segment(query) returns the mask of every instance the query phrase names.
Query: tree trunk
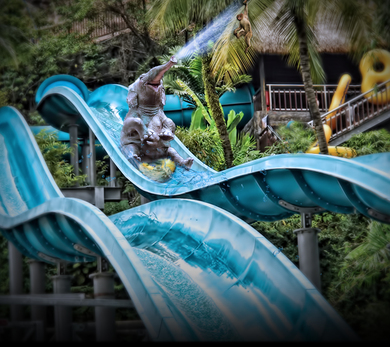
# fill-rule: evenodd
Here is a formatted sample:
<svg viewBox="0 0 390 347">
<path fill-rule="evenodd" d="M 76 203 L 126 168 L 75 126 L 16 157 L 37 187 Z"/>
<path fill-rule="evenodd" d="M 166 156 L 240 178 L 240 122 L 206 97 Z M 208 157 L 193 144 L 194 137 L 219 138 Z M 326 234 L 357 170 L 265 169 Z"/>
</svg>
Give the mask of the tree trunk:
<svg viewBox="0 0 390 347">
<path fill-rule="evenodd" d="M 233 154 L 229 137 L 227 130 L 226 123 L 223 115 L 218 96 L 215 90 L 215 79 L 211 73 L 210 64 L 210 57 L 204 56 L 202 60 L 202 72 L 206 99 L 208 103 L 208 107 L 210 108 L 212 116 L 216 124 L 217 129 L 221 140 L 224 153 L 225 163 L 226 161 L 227 168 L 231 168 L 233 165 Z"/>
<path fill-rule="evenodd" d="M 307 40 L 307 36 L 304 21 L 294 14 L 294 20 L 297 31 L 299 46 L 300 64 L 304 87 L 309 107 L 311 118 L 313 121 L 318 142 L 321 155 L 322 154 L 328 154 L 328 149 L 325 135 L 321 119 L 321 115 L 317 104 L 315 95 L 313 85 L 312 79 L 310 73 L 310 65 L 308 51 Z"/>
</svg>

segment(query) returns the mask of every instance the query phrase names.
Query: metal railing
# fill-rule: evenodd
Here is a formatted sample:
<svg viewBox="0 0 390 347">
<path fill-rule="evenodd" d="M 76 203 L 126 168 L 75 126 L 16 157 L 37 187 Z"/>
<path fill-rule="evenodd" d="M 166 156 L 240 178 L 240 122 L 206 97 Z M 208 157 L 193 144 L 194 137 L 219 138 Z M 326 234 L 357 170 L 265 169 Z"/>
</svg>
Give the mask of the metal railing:
<svg viewBox="0 0 390 347">
<path fill-rule="evenodd" d="M 303 84 L 267 84 L 269 99 L 269 109 L 275 111 L 290 111 L 295 112 L 309 111 L 309 108 Z M 337 84 L 328 84 L 324 85 L 313 85 L 318 102 L 320 111 L 325 112 L 327 111 L 337 87 Z M 353 97 L 360 94 L 360 85 L 350 85 L 347 94 L 348 97 Z"/>
<path fill-rule="evenodd" d="M 128 27 L 124 20 L 120 17 L 111 13 L 105 13 L 100 16 L 91 20 L 92 19 L 85 19 L 80 22 L 76 22 L 72 23 L 71 32 L 76 32 L 82 34 L 86 34 L 92 27 L 91 38 L 96 38 L 124 30 Z"/>
<path fill-rule="evenodd" d="M 390 110 L 390 86 L 385 86 L 390 84 L 390 79 L 365 92 L 334 109 L 321 115 L 322 123 L 330 125 L 333 129 L 333 133 L 330 140 L 334 139 L 371 120 L 380 115 L 383 111 Z M 333 115 L 328 120 L 326 119 L 329 115 Z M 313 120 L 309 124 L 313 125 Z"/>
<path fill-rule="evenodd" d="M 68 30 L 69 33 L 77 33 L 83 35 L 90 33 L 92 39 L 96 39 L 112 34 L 115 36 L 120 33 L 129 30 L 126 22 L 119 16 L 112 13 L 105 13 L 93 19 L 86 19 L 77 22 L 73 22 Z M 61 28 L 66 25 L 66 21 L 60 21 L 54 24 L 38 28 L 41 30 L 53 30 L 55 33 L 58 28 L 62 29 Z"/>
</svg>

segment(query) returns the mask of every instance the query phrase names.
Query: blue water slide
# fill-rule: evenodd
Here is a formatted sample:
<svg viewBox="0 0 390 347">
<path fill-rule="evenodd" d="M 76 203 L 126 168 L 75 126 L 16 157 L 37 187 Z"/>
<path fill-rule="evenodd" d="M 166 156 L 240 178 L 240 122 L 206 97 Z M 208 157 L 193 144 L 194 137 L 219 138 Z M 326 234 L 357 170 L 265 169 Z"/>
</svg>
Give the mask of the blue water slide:
<svg viewBox="0 0 390 347">
<path fill-rule="evenodd" d="M 259 220 L 264 221 L 274 221 L 284 219 L 309 207 L 315 214 L 326 210 L 339 213 L 360 213 L 370 218 L 390 224 L 390 177 L 388 169 L 390 158 L 390 153 L 380 153 L 360 158 L 350 159 L 312 154 L 293 154 L 277 155 L 250 162 L 221 172 L 217 172 L 200 161 L 176 138 L 170 143 L 183 158 L 191 157 L 195 159 L 191 170 L 187 171 L 182 168 L 177 168 L 171 179 L 164 183 L 156 182 L 146 177 L 121 153 L 119 137 L 124 118 L 128 110 L 126 102 L 127 88 L 119 85 L 107 85 L 99 88 L 86 96 L 79 91 L 80 84 L 70 87 L 67 78 L 63 87 L 60 82 L 63 75 L 51 77 L 52 87 L 44 82 L 37 92 L 37 109 L 45 120 L 57 129 L 66 131 L 66 126 L 73 122 L 79 125 L 79 134 L 87 134 L 90 128 L 121 172 L 134 184 L 139 192 L 150 200 L 166 199 L 175 197 L 203 201 L 222 208 L 249 223 Z"/>
<path fill-rule="evenodd" d="M 358 340 L 354 333 L 300 271 L 275 247 L 260 234 L 240 219 L 226 211 L 208 203 L 184 199 L 159 200 L 108 217 L 92 205 L 81 200 L 64 197 L 51 176 L 27 123 L 17 110 L 11 107 L 2 107 L 0 113 L 0 231 L 25 255 L 48 263 L 67 262 L 89 262 L 100 256 L 106 257 L 116 270 L 151 338 L 157 341 L 181 340 L 186 341 L 350 341 Z"/>
</svg>

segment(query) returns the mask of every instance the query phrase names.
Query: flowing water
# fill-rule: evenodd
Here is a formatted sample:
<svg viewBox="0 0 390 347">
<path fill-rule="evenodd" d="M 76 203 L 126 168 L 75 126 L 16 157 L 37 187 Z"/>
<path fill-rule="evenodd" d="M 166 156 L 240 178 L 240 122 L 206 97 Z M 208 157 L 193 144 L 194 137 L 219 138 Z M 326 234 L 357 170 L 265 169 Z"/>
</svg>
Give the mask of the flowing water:
<svg viewBox="0 0 390 347">
<path fill-rule="evenodd" d="M 239 8 L 243 6 L 241 1 L 236 1 L 227 8 L 206 27 L 198 33 L 196 34 L 195 38 L 186 45 L 176 54 L 176 58 L 179 60 L 189 56 L 194 52 L 205 53 L 209 50 L 211 46 L 215 43 L 226 28 L 226 25 L 231 19 L 236 17 L 236 14 Z"/>
<path fill-rule="evenodd" d="M 195 190 L 220 181 L 221 180 L 220 175 L 216 179 L 215 173 L 207 171 L 201 171 L 192 169 L 188 170 L 184 169 L 183 167 L 177 166 L 175 171 L 169 179 L 163 183 L 161 183 L 164 188 L 164 194 L 168 195 L 172 195 L 176 193 L 180 187 L 186 187 L 191 190 Z M 118 148 L 121 149 L 120 136 L 123 125 L 123 119 L 126 114 L 125 110 L 115 108 L 107 103 L 102 103 L 91 108 L 98 121 L 107 134 Z M 125 154 L 129 162 L 138 170 L 139 162 L 132 158 L 131 153 Z"/>
</svg>

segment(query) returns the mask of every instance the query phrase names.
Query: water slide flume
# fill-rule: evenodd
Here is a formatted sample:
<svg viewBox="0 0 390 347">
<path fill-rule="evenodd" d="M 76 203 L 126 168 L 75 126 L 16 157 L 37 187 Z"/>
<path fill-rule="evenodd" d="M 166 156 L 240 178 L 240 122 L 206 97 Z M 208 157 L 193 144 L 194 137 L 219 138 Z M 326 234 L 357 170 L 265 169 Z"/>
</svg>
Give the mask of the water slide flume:
<svg viewBox="0 0 390 347">
<path fill-rule="evenodd" d="M 349 74 L 343 74 L 340 79 L 337 87 L 332 99 L 331 104 L 328 111 L 331 111 L 344 103 L 350 83 L 352 79 Z M 326 117 L 327 124 L 323 125 L 326 141 L 328 143 L 332 135 L 332 131 L 336 129 L 336 123 L 340 120 L 336 117 L 337 111 L 334 111 Z M 351 158 L 356 156 L 356 151 L 350 148 L 337 146 L 328 146 L 328 154 L 335 156 L 341 156 L 345 158 Z M 306 152 L 312 154 L 319 154 L 320 150 L 317 140 Z"/>
<path fill-rule="evenodd" d="M 304 208 L 311 208 L 315 213 L 327 210 L 339 213 L 352 213 L 357 211 L 370 218 L 386 223 L 390 223 L 390 178 L 388 171 L 389 153 L 376 154 L 363 159 L 358 158 L 350 159 L 310 154 L 290 154 L 274 156 L 257 160 L 220 172 L 216 172 L 201 162 L 176 138 L 170 143 L 183 158 L 194 157 L 194 163 L 190 172 L 178 167 L 171 179 L 164 183 L 159 183 L 146 178 L 120 151 L 119 136 L 123 121 L 128 109 L 126 102 L 127 88 L 119 85 L 106 85 L 90 93 L 82 82 L 71 76 L 57 75 L 44 81 L 37 93 L 38 110 L 48 123 L 60 130 L 66 131 L 68 125 L 73 122 L 79 125 L 80 136 L 87 136 L 90 128 L 121 172 L 134 184 L 139 192 L 150 200 L 178 197 L 204 201 L 220 207 L 250 223 L 256 220 L 271 221 L 283 219 L 300 212 Z"/>
<path fill-rule="evenodd" d="M 352 158 L 356 156 L 356 152 L 354 149 L 346 147 L 336 146 L 328 146 L 328 152 L 330 155 L 342 157 L 347 158 Z M 313 145 L 304 153 L 315 154 L 319 154 L 320 150 L 318 145 L 318 141 L 317 141 L 313 143 Z M 328 143 L 330 138 L 332 135 L 332 129 L 326 124 L 323 125 L 326 141 Z"/>
<path fill-rule="evenodd" d="M 95 256 L 104 256 L 112 264 L 129 294 L 152 339 L 162 341 L 175 340 L 206 341 L 218 340 L 297 341 L 333 341 L 356 340 L 356 336 L 301 272 L 274 246 L 242 220 L 219 208 L 209 204 L 192 200 L 174 199 L 157 201 L 108 217 L 95 207 L 81 200 L 64 198 L 50 174 L 34 138 L 25 121 L 16 109 L 4 106 L 0 111 L 0 230 L 22 253 L 31 258 L 51 263 L 59 261 L 75 262 L 92 261 Z"/>
</svg>

